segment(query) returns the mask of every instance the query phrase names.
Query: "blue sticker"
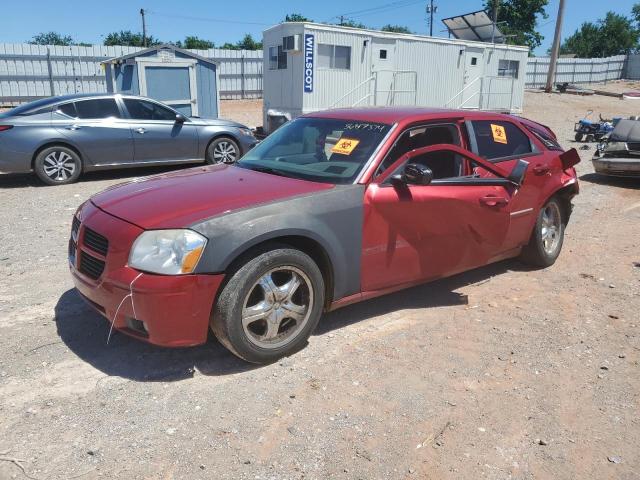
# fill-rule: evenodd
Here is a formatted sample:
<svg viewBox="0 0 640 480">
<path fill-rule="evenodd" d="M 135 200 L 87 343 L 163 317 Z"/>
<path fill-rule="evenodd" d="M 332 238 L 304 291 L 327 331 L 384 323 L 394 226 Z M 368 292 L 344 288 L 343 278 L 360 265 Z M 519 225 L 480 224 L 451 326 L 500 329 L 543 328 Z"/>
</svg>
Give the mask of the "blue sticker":
<svg viewBox="0 0 640 480">
<path fill-rule="evenodd" d="M 315 42 L 313 34 L 305 34 L 304 49 L 304 92 L 309 93 L 313 92 L 314 74 L 314 42 Z"/>
</svg>

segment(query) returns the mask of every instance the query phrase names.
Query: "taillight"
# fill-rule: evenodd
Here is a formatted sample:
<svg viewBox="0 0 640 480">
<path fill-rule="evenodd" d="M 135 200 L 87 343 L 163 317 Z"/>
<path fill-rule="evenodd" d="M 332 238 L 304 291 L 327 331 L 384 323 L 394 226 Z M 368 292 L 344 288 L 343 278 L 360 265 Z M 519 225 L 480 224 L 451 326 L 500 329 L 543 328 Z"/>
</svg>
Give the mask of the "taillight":
<svg viewBox="0 0 640 480">
<path fill-rule="evenodd" d="M 3 131 L 8 130 L 14 127 L 12 126 L 14 125 L 0 125 L 0 132 Z"/>
</svg>

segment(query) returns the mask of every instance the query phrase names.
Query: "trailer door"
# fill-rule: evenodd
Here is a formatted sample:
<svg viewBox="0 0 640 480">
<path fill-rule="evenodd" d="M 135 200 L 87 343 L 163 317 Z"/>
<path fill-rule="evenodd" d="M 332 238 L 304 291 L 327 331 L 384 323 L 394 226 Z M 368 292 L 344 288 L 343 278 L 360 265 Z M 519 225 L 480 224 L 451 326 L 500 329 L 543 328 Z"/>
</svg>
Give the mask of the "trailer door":
<svg viewBox="0 0 640 480">
<path fill-rule="evenodd" d="M 373 104 L 382 106 L 394 104 L 394 85 L 396 65 L 396 41 L 391 39 L 373 38 L 372 43 L 371 59 L 372 73 L 374 79 Z"/>
<path fill-rule="evenodd" d="M 464 89 L 462 93 L 462 98 L 460 108 L 469 109 L 477 109 L 481 108 L 482 82 L 484 64 L 483 57 L 484 49 L 478 48 L 466 47 L 465 54 Z"/>
</svg>

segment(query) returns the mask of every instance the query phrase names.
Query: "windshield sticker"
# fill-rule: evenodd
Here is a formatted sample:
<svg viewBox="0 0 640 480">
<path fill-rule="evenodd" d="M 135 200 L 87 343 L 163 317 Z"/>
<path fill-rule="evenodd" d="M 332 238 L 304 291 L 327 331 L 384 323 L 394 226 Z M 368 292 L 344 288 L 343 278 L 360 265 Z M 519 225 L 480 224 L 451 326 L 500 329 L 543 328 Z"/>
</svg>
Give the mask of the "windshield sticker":
<svg viewBox="0 0 640 480">
<path fill-rule="evenodd" d="M 387 126 L 387 125 L 378 124 L 370 123 L 347 123 L 344 128 L 345 130 L 358 131 L 365 131 L 384 132 Z"/>
<path fill-rule="evenodd" d="M 506 144 L 508 143 L 505 129 L 503 126 L 492 124 L 490 124 L 490 125 L 492 132 L 494 142 L 499 143 Z"/>
<path fill-rule="evenodd" d="M 359 140 L 346 138 L 342 138 L 332 147 L 331 152 L 334 153 L 346 155 L 350 155 L 359 143 Z"/>
</svg>

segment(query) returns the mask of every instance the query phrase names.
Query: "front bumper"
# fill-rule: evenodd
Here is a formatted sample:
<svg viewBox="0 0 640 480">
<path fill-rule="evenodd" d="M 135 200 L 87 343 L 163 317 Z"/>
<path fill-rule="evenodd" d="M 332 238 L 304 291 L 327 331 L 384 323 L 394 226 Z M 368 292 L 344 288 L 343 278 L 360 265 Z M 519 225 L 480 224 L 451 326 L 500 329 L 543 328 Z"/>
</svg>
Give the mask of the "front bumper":
<svg viewBox="0 0 640 480">
<path fill-rule="evenodd" d="M 621 176 L 640 177 L 640 158 L 624 157 L 600 157 L 591 159 L 596 173 L 614 176 Z"/>
<path fill-rule="evenodd" d="M 129 250 L 134 240 L 141 233 L 142 229 L 110 215 L 87 202 L 79 212 L 80 226 L 75 237 L 78 241 L 71 240 L 70 249 L 76 252 L 69 257 L 70 269 L 75 286 L 84 299 L 108 320 L 116 330 L 156 345 L 178 347 L 202 344 L 207 340 L 209 321 L 214 299 L 224 276 L 207 274 L 172 276 L 143 273 L 127 266 Z M 98 233 L 108 239 L 108 253 L 103 257 L 84 242 L 84 236 L 87 229 Z M 95 268 L 89 271 L 81 265 L 83 255 L 90 256 L 94 265 L 96 259 L 104 262 L 104 270 L 96 279 Z"/>
</svg>

